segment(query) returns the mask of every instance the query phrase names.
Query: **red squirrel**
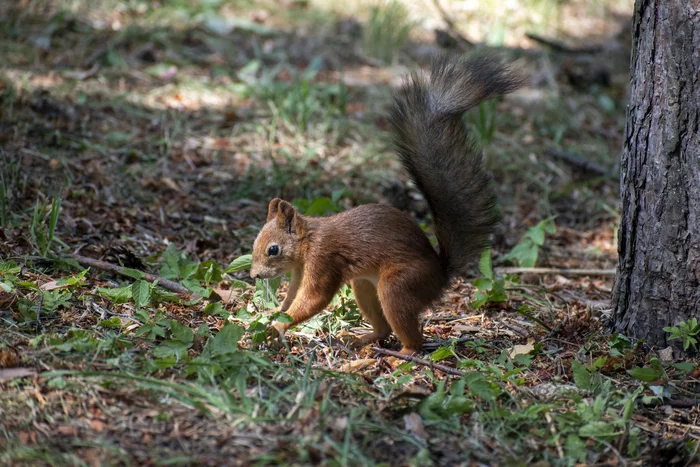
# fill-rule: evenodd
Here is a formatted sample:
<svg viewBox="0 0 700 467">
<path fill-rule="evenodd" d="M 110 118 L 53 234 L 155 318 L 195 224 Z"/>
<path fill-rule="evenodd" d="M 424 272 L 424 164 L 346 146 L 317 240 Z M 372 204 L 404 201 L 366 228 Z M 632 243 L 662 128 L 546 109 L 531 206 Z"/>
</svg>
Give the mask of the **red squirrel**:
<svg viewBox="0 0 700 467">
<path fill-rule="evenodd" d="M 523 77 L 495 56 L 478 54 L 467 57 L 438 56 L 433 59 L 429 74 L 414 71 L 393 97 L 390 118 L 393 141 L 402 163 L 430 207 L 439 249 L 435 250 L 424 233 L 409 214 L 387 205 L 372 204 L 362 205 L 329 217 L 316 218 L 301 215 L 289 202 L 276 198 L 269 203 L 266 223 L 254 242 L 250 275 L 254 278 L 272 278 L 291 272 L 290 290 L 279 309 L 291 316 L 292 323 L 273 322 L 273 326 L 281 338 L 287 329 L 313 317 L 327 306 L 343 283 L 350 282 L 361 314 L 374 330 L 360 339 L 366 343 L 387 339 L 393 330 L 403 346 L 401 353 L 413 354 L 421 350 L 423 339 L 420 322 L 421 313 L 441 296 L 449 282 L 483 251 L 499 219 L 491 176 L 484 166 L 481 151 L 477 149 L 463 122 L 463 114 L 484 100 L 512 92 L 523 84 Z"/>
</svg>

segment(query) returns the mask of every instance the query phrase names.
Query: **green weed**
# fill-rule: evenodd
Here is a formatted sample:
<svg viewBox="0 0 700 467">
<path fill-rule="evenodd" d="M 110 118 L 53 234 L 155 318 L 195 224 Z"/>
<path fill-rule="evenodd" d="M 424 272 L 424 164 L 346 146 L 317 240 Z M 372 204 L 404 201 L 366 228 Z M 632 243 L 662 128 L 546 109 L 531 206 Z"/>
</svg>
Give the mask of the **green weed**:
<svg viewBox="0 0 700 467">
<path fill-rule="evenodd" d="M 238 74 L 249 83 L 250 91 L 260 99 L 267 102 L 273 113 L 273 117 L 288 125 L 290 130 L 307 131 L 312 123 L 319 124 L 323 127 L 337 119 L 345 116 L 345 110 L 347 102 L 347 91 L 343 83 L 332 84 L 316 81 L 317 76 L 323 64 L 323 59 L 316 56 L 302 73 L 293 66 L 280 65 L 265 73 L 259 79 L 253 78 L 260 70 L 260 62 L 256 60 L 251 62 Z M 281 74 L 286 74 L 288 78 L 285 82 L 276 79 Z"/>
<path fill-rule="evenodd" d="M 333 192 L 330 198 L 326 197 L 319 197 L 311 199 L 296 199 L 291 203 L 306 216 L 321 216 L 336 213 L 342 211 L 342 206 L 339 205 L 339 201 L 345 191 L 342 189 Z"/>
<path fill-rule="evenodd" d="M 529 268 L 534 267 L 537 261 L 539 248 L 544 245 L 545 237 L 547 233 L 554 234 L 556 230 L 553 216 L 543 220 L 534 226 L 529 228 L 523 236 L 520 241 L 509 253 L 504 256 L 504 259 L 516 262 L 521 267 Z"/>
<path fill-rule="evenodd" d="M 670 334 L 669 340 L 677 339 L 682 341 L 684 351 L 687 351 L 689 347 L 693 346 L 693 350 L 697 351 L 698 336 L 700 336 L 700 325 L 698 322 L 697 318 L 692 318 L 686 322 L 687 321 L 680 322 L 678 326 L 668 327 L 664 327 L 664 331 Z"/>
<path fill-rule="evenodd" d="M 55 236 L 55 232 L 59 216 L 61 205 L 61 199 L 57 197 L 52 200 L 50 207 L 37 199 L 30 224 L 30 231 L 32 242 L 37 251 L 41 256 L 45 257 L 52 247 L 54 242 L 60 242 Z"/>
<path fill-rule="evenodd" d="M 373 7 L 370 12 L 370 17 L 363 30 L 362 45 L 365 52 L 369 55 L 387 64 L 394 62 L 401 48 L 406 42 L 413 27 L 408 12 L 401 2 L 397 0 L 384 1 Z"/>
<path fill-rule="evenodd" d="M 468 120 L 471 124 L 477 139 L 480 145 L 485 148 L 491 144 L 495 133 L 497 114 L 496 109 L 498 101 L 497 99 L 490 99 L 479 104 L 475 112 L 467 114 L 468 116 Z"/>
<path fill-rule="evenodd" d="M 492 267 L 491 254 L 491 250 L 487 249 L 482 254 L 479 263 L 479 270 L 483 276 L 476 279 L 473 284 L 478 289 L 474 294 L 475 301 L 470 305 L 476 310 L 487 303 L 496 303 L 505 301 L 507 297 L 505 293 L 505 282 L 504 278 L 496 278 Z"/>
</svg>

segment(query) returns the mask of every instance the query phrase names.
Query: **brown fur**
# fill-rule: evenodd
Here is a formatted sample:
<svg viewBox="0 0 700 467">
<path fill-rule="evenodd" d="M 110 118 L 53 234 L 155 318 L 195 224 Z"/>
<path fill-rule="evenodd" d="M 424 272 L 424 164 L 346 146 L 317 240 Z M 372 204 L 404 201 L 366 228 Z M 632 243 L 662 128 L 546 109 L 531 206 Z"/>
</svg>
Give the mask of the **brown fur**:
<svg viewBox="0 0 700 467">
<path fill-rule="evenodd" d="M 270 202 L 270 216 L 254 243 L 252 276 L 263 278 L 275 277 L 292 271 L 291 287 L 280 309 L 292 316 L 293 324 L 274 323 L 281 335 L 290 327 L 314 316 L 325 308 L 343 283 L 350 282 L 356 294 L 358 305 L 365 319 L 373 325 L 374 333 L 366 337 L 367 341 L 385 339 L 393 329 L 403 344 L 406 351 L 419 351 L 422 344 L 419 322 L 420 313 L 441 294 L 447 280 L 437 254 L 425 235 L 409 215 L 392 207 L 383 205 L 365 205 L 325 218 L 311 218 L 302 216 L 285 201 L 275 199 Z M 271 244 L 280 247 L 280 254 L 271 258 L 267 253 Z M 292 231 L 286 228 L 293 224 Z"/>
<path fill-rule="evenodd" d="M 267 221 L 254 243 L 251 276 L 255 278 L 272 278 L 291 271 L 292 277 L 288 294 L 280 308 L 292 317 L 292 324 L 273 323 L 281 336 L 289 328 L 316 315 L 326 307 L 342 284 L 350 282 L 363 317 L 372 325 L 374 331 L 363 339 L 369 341 L 385 339 L 393 330 L 403 345 L 402 353 L 420 352 L 423 340 L 420 325 L 420 315 L 427 306 L 439 298 L 451 278 L 460 272 L 485 246 L 498 218 L 494 211 L 495 197 L 479 153 L 470 141 L 461 119 L 462 113 L 482 100 L 515 89 L 521 81 L 504 65 L 492 57 L 480 55 L 465 59 L 435 58 L 429 79 L 416 73 L 395 98 L 391 119 L 395 142 L 401 159 L 430 205 L 440 246 L 439 254 L 409 215 L 392 207 L 377 204 L 365 205 L 325 218 L 302 217 L 288 202 L 275 198 L 269 203 Z M 271 245 L 280 249 L 277 255 L 269 255 Z"/>
</svg>

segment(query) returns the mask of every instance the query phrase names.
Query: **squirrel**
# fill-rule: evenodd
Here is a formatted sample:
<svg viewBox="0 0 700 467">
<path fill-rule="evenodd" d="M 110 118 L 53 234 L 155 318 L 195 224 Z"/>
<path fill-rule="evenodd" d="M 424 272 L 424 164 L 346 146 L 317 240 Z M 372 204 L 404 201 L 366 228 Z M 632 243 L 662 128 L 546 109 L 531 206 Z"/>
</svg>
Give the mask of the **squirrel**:
<svg viewBox="0 0 700 467">
<path fill-rule="evenodd" d="M 376 204 L 361 205 L 328 217 L 309 217 L 301 215 L 289 202 L 276 198 L 269 202 L 266 222 L 254 242 L 250 274 L 252 278 L 271 278 L 292 272 L 288 293 L 279 309 L 291 317 L 292 323 L 272 322 L 273 327 L 281 339 L 287 329 L 315 316 L 327 306 L 343 283 L 350 282 L 358 306 L 364 319 L 372 325 L 373 331 L 359 339 L 364 343 L 384 340 L 394 332 L 402 344 L 402 354 L 414 354 L 422 349 L 423 337 L 420 322 L 421 313 L 441 296 L 450 281 L 484 250 L 500 217 L 496 208 L 496 196 L 491 176 L 484 166 L 482 154 L 469 134 L 463 121 L 463 114 L 484 100 L 512 92 L 524 84 L 524 78 L 509 65 L 492 55 L 477 54 L 466 57 L 437 56 L 433 58 L 429 74 L 419 71 L 410 74 L 401 88 L 394 95 L 389 118 L 394 145 L 403 165 L 429 205 L 439 249 L 435 250 L 427 237 L 410 215 L 391 206 Z"/>
</svg>

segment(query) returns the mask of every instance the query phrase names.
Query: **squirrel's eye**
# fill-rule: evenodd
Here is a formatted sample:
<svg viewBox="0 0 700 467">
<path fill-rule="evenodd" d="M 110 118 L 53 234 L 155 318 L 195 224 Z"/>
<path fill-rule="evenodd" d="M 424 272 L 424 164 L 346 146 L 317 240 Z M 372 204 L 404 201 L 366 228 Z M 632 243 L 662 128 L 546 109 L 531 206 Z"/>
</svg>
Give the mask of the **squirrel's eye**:
<svg viewBox="0 0 700 467">
<path fill-rule="evenodd" d="M 275 256 L 279 254 L 279 248 L 277 245 L 273 245 L 269 247 L 268 251 L 268 255 L 271 256 Z"/>
</svg>

